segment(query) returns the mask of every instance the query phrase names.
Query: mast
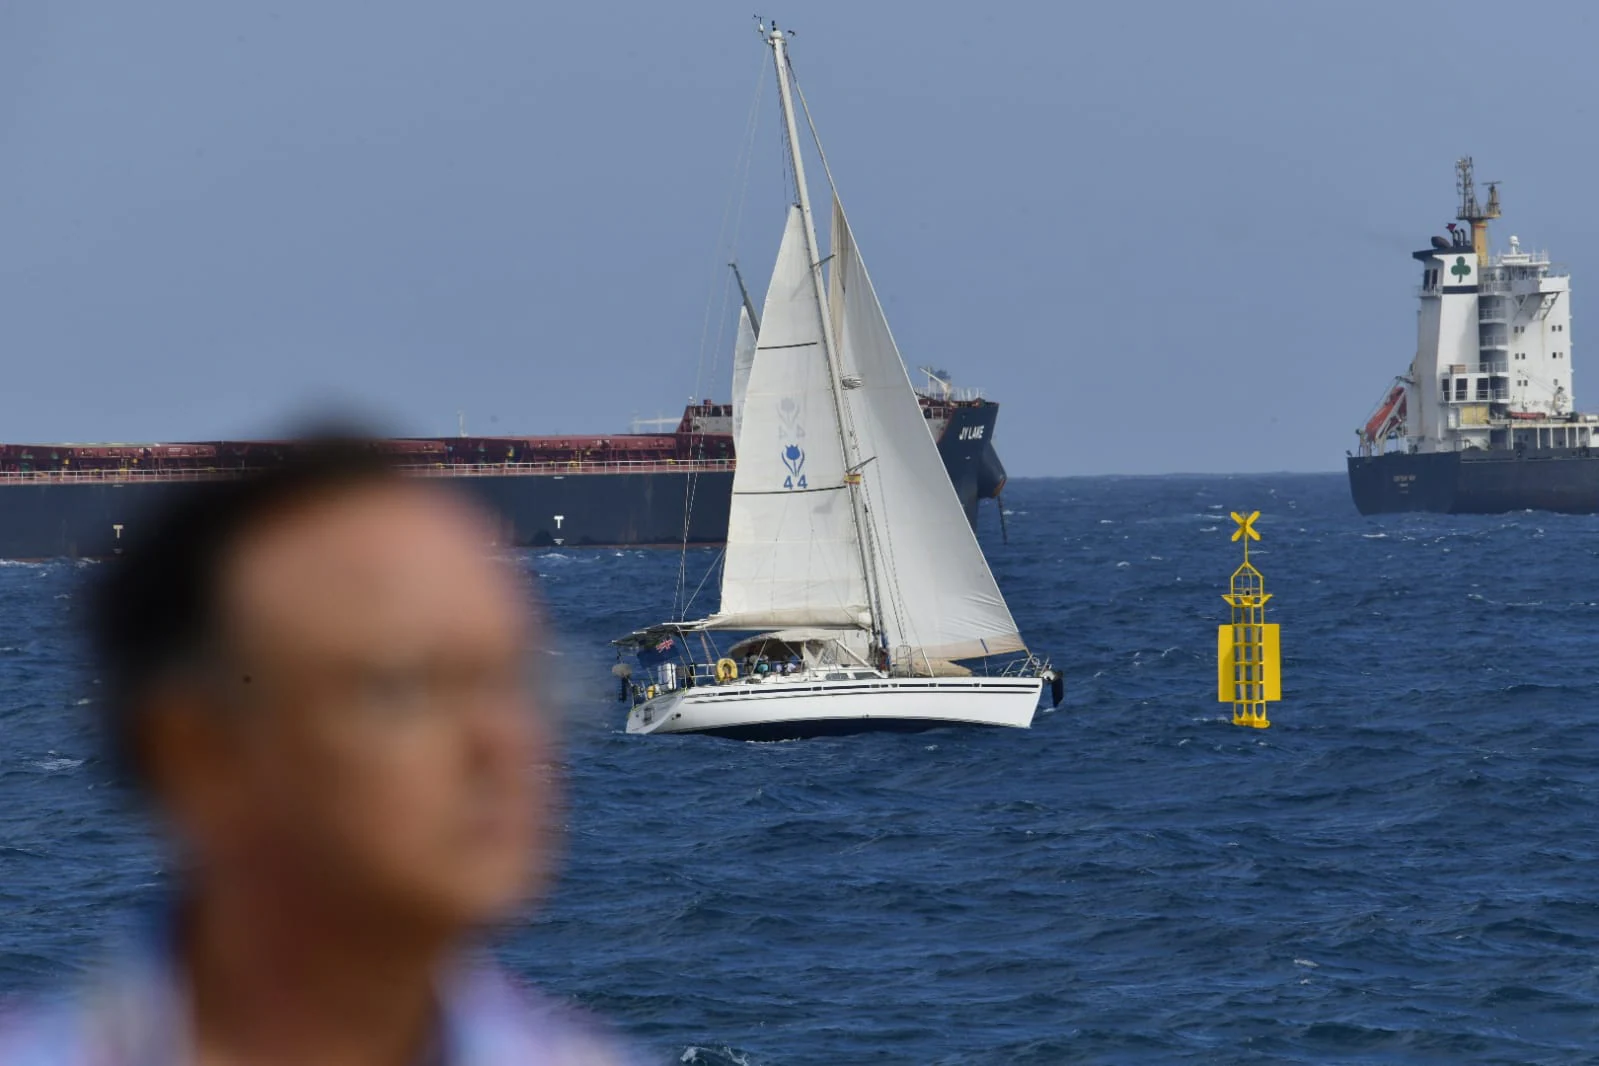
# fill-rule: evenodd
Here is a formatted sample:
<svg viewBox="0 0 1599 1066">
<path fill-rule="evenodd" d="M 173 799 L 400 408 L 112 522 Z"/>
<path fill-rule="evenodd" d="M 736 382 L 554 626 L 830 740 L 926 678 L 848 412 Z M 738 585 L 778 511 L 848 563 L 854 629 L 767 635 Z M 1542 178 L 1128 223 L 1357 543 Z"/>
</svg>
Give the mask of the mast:
<svg viewBox="0 0 1599 1066">
<path fill-rule="evenodd" d="M 736 262 L 730 262 L 729 265 L 737 283 L 745 311 L 749 317 L 753 329 L 757 335 L 760 329 L 760 318 L 757 310 L 746 287 Z"/>
<path fill-rule="evenodd" d="M 1488 182 L 1489 198 L 1486 208 L 1480 206 L 1476 196 L 1474 182 L 1474 165 L 1472 157 L 1468 156 L 1457 159 L 1457 190 L 1460 195 L 1460 205 L 1456 218 L 1470 223 L 1474 247 L 1480 268 L 1490 265 L 1490 257 L 1488 241 L 1488 221 L 1500 217 L 1501 211 L 1498 190 L 1498 182 Z"/>
<path fill-rule="evenodd" d="M 875 570 L 868 555 L 867 530 L 862 518 L 860 497 L 855 483 L 848 480 L 861 466 L 848 409 L 844 399 L 839 359 L 822 281 L 822 264 L 807 187 L 791 90 L 785 35 L 773 20 L 767 28 L 766 39 L 773 52 L 790 157 L 811 267 L 812 288 L 822 328 L 824 347 L 846 473 L 846 489 L 850 494 L 852 518 L 862 574 L 866 584 L 874 634 L 882 645 L 881 615 Z"/>
</svg>

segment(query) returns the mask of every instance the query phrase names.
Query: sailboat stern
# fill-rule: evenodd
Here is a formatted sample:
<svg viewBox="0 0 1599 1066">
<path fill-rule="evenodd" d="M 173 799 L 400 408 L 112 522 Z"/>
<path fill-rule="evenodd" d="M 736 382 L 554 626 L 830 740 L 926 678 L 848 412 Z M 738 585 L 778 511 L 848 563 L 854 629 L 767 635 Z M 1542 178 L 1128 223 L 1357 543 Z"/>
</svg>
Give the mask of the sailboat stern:
<svg viewBox="0 0 1599 1066">
<path fill-rule="evenodd" d="M 685 696 L 690 690 L 679 690 L 664 693 L 634 706 L 629 713 L 626 724 L 626 732 L 630 734 L 650 734 L 658 732 L 676 732 L 684 730 L 671 728 L 682 716 L 681 705 Z"/>
</svg>

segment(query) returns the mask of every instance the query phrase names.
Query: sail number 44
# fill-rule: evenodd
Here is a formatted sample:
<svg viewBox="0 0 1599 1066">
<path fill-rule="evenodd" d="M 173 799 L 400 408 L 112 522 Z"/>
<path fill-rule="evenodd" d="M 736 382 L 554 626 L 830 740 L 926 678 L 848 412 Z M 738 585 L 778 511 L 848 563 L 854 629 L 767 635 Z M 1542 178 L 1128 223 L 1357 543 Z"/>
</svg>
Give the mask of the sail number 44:
<svg viewBox="0 0 1599 1066">
<path fill-rule="evenodd" d="M 789 473 L 782 486 L 786 489 L 807 489 L 807 482 L 803 471 L 806 456 L 804 450 L 796 444 L 789 444 L 781 453 L 783 462 Z"/>
</svg>

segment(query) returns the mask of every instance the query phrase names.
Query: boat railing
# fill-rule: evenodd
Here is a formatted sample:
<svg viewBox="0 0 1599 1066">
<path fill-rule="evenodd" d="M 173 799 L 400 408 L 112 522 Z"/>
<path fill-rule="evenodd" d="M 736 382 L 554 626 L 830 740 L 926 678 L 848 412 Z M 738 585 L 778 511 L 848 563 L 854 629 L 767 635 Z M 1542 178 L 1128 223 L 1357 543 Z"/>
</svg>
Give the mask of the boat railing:
<svg viewBox="0 0 1599 1066">
<path fill-rule="evenodd" d="M 548 476 L 626 474 L 731 472 L 736 465 L 733 459 L 701 460 L 575 461 L 434 464 L 400 463 L 397 468 L 403 473 L 414 476 L 433 477 Z M 197 482 L 232 479 L 255 472 L 263 467 L 208 467 L 173 469 L 143 469 L 127 468 L 62 470 L 0 471 L 0 483 L 90 483 Z"/>
<path fill-rule="evenodd" d="M 1503 388 L 1482 390 L 1474 390 L 1467 395 L 1459 395 L 1447 398 L 1443 402 L 1453 407 L 1473 405 L 1492 402 L 1507 402 L 1510 398 L 1510 390 Z"/>
<path fill-rule="evenodd" d="M 998 676 L 1003 677 L 1024 677 L 1037 676 L 1050 668 L 1050 661 L 1029 651 L 1025 655 L 1016 657 L 1004 663 L 999 671 Z"/>
<path fill-rule="evenodd" d="M 1485 375 L 1503 376 L 1509 374 L 1509 362 L 1505 360 L 1481 360 L 1475 364 L 1450 364 L 1442 376 L 1444 380 L 1475 375 Z"/>
<path fill-rule="evenodd" d="M 934 403 L 942 403 L 955 404 L 980 402 L 985 398 L 982 387 L 950 386 L 946 388 L 933 389 L 924 387 L 917 390 L 919 396 Z"/>
</svg>

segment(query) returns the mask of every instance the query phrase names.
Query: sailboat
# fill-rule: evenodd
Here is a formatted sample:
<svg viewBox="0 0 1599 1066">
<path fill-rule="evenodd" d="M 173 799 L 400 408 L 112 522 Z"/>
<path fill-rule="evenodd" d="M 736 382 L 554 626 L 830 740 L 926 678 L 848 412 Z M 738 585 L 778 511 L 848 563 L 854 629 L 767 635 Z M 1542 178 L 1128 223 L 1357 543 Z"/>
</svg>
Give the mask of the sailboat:
<svg viewBox="0 0 1599 1066">
<path fill-rule="evenodd" d="M 808 110 L 806 116 L 831 192 L 830 255 L 820 255 L 802 155 L 785 32 L 762 22 L 759 29 L 773 53 L 796 201 L 791 204 L 762 310 L 741 309 L 733 398 L 737 461 L 717 611 L 708 617 L 653 625 L 615 642 L 634 651 L 649 672 L 642 680 L 618 663 L 631 733 L 705 733 L 745 739 L 778 739 L 890 729 L 913 730 L 945 725 L 1030 726 L 1047 682 L 1058 705 L 1062 695 L 1061 675 L 1027 649 L 949 481 L 842 207 Z M 711 639 L 717 634 L 748 634 L 719 654 Z"/>
</svg>

